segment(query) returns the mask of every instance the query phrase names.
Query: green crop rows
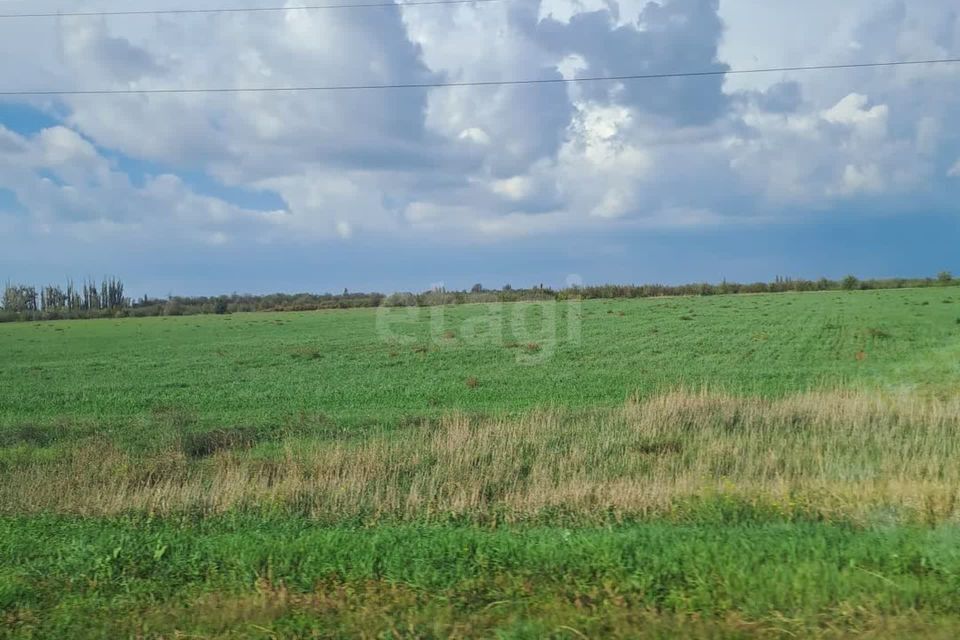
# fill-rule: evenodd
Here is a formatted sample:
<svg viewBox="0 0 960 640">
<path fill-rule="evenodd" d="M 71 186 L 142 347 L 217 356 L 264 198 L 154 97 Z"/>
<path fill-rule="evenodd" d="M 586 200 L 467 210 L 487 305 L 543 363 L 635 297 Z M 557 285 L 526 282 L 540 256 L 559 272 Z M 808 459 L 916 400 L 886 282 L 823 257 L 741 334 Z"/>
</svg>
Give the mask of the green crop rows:
<svg viewBox="0 0 960 640">
<path fill-rule="evenodd" d="M 163 408 L 185 410 L 221 425 L 233 421 L 267 423 L 298 412 L 320 412 L 336 418 L 435 414 L 454 409 L 473 411 L 518 410 L 551 404 L 574 407 L 621 403 L 628 394 L 664 388 L 710 386 L 737 393 L 774 394 L 855 383 L 945 386 L 960 379 L 955 351 L 960 338 L 960 288 L 864 292 L 756 295 L 564 303 L 485 305 L 391 310 L 381 316 L 370 310 L 10 324 L 0 326 L 0 387 L 4 388 L 0 416 L 5 423 L 66 417 L 129 418 Z M 579 316 L 579 329 L 571 339 L 567 320 Z"/>
</svg>

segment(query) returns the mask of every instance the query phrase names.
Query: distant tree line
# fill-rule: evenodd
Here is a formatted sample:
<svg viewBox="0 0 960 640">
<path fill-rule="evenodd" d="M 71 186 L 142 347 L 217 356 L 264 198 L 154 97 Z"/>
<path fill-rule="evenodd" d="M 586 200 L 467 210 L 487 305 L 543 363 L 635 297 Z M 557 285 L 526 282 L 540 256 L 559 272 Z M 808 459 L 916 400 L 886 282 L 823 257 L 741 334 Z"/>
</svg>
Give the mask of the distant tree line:
<svg viewBox="0 0 960 640">
<path fill-rule="evenodd" d="M 943 271 L 934 278 L 917 278 L 859 279 L 853 275 L 849 275 L 840 280 L 821 278 L 817 280 L 798 279 L 777 276 L 773 282 L 738 283 L 723 281 L 718 284 L 702 283 L 678 285 L 605 285 L 576 287 L 562 290 L 557 296 L 578 295 L 582 298 L 639 298 L 665 296 L 697 296 L 762 293 L 799 292 L 851 290 L 866 290 L 942 286 L 960 283 L 950 272 Z"/>
<path fill-rule="evenodd" d="M 851 274 L 840 280 L 821 279 L 813 280 L 778 277 L 772 282 L 738 283 L 723 281 L 719 284 L 699 283 L 676 285 L 649 284 L 643 285 L 604 285 L 576 286 L 555 290 L 541 284 L 526 288 L 515 288 L 508 284 L 498 289 L 488 289 L 477 283 L 468 291 L 448 291 L 443 286 L 419 293 L 408 292 L 390 294 L 370 293 L 314 294 L 310 293 L 254 295 L 237 293 L 212 297 L 196 296 L 143 297 L 135 300 L 125 297 L 123 281 L 112 277 L 103 279 L 99 284 L 91 279 L 76 287 L 71 280 L 65 286 L 51 285 L 39 287 L 7 283 L 4 289 L 0 311 L 0 322 L 24 320 L 46 320 L 84 318 L 167 316 L 264 311 L 302 311 L 387 306 L 429 306 L 470 303 L 612 298 L 641 298 L 671 296 L 699 296 L 765 293 L 886 289 L 941 286 L 960 284 L 949 272 L 943 271 L 934 278 L 859 279 Z"/>
<path fill-rule="evenodd" d="M 39 318 L 52 319 L 111 316 L 116 312 L 130 307 L 130 300 L 124 296 L 124 284 L 118 279 L 110 277 L 102 280 L 99 284 L 91 279 L 77 286 L 70 280 L 65 286 L 53 285 L 38 287 L 7 283 L 4 289 L 2 300 L 3 319 L 28 319 Z"/>
</svg>

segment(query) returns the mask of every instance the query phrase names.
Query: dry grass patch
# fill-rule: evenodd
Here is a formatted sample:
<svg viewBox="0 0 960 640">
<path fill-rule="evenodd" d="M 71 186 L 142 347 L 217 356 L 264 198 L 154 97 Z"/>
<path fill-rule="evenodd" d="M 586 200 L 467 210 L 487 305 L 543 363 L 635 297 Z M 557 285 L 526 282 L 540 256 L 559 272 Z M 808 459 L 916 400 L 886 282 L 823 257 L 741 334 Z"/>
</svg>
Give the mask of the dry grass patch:
<svg viewBox="0 0 960 640">
<path fill-rule="evenodd" d="M 690 499 L 723 495 L 784 513 L 874 520 L 887 518 L 939 522 L 957 518 L 960 479 L 960 400 L 843 392 L 806 393 L 775 400 L 679 391 L 631 401 L 616 409 L 589 412 L 537 411 L 518 417 L 486 418 L 452 415 L 424 428 L 352 442 L 321 443 L 293 439 L 275 456 L 213 445 L 205 458 L 193 460 L 180 449 L 143 461 L 101 442 L 73 450 L 56 465 L 40 463 L 5 469 L 0 476 L 0 509 L 7 513 L 48 511 L 104 515 L 130 511 L 219 513 L 240 507 L 290 510 L 329 520 L 360 518 L 364 520 L 464 517 L 479 520 L 522 520 L 558 510 L 585 521 L 671 514 Z"/>
</svg>

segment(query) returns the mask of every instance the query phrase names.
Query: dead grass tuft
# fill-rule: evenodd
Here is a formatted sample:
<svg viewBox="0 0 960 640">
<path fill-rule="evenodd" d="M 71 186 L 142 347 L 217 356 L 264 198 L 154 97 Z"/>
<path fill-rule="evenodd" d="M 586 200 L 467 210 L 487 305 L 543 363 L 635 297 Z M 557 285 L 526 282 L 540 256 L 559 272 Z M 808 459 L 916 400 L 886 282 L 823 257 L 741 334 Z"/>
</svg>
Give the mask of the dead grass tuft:
<svg viewBox="0 0 960 640">
<path fill-rule="evenodd" d="M 707 496 L 727 495 L 780 513 L 861 519 L 867 523 L 891 517 L 939 523 L 960 517 L 960 400 L 836 391 L 807 393 L 776 399 L 747 398 L 704 392 L 677 391 L 634 399 L 615 409 L 584 412 L 539 410 L 522 415 L 482 418 L 453 414 L 420 428 L 337 442 L 288 441 L 276 457 L 266 459 L 246 450 L 252 441 L 222 432 L 197 449 L 179 448 L 144 460 L 118 450 L 106 442 L 94 441 L 72 450 L 55 463 L 34 461 L 0 470 L 0 513 L 52 512 L 104 515 L 128 512 L 214 514 L 238 508 L 275 508 L 328 520 L 359 519 L 365 520 L 463 517 L 475 519 L 520 520 L 559 510 L 583 519 L 625 518 L 673 513 L 679 503 Z"/>
</svg>

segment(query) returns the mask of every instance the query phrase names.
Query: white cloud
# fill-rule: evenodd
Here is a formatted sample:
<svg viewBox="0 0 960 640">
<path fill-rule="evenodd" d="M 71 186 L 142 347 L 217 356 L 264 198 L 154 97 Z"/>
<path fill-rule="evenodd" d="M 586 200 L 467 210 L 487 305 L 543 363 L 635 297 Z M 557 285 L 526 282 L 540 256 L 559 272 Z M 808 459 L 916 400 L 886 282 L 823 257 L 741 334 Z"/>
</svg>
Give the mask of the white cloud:
<svg viewBox="0 0 960 640">
<path fill-rule="evenodd" d="M 343 221 L 339 221 L 336 225 L 336 229 L 339 236 L 344 239 L 349 239 L 352 235 L 352 228 L 349 222 Z"/>
<path fill-rule="evenodd" d="M 873 193 L 881 191 L 884 183 L 879 167 L 874 164 L 869 164 L 861 167 L 855 165 L 849 164 L 844 168 L 843 179 L 843 192 L 848 193 L 864 192 Z"/>
<path fill-rule="evenodd" d="M 479 87 L 368 92 L 210 95 L 92 96 L 29 102 L 60 123 L 26 137 L 0 127 L 0 187 L 11 189 L 36 226 L 111 225 L 109 233 L 183 237 L 214 245 L 355 238 L 377 233 L 398 239 L 430 235 L 461 240 L 634 225 L 691 227 L 788 216 L 884 194 L 923 194 L 946 174 L 960 177 L 960 162 L 948 168 L 960 149 L 960 134 L 950 125 L 960 105 L 944 68 L 915 68 L 562 85 Z M 746 0 L 546 1 L 532 4 L 500 3 L 475 6 L 94 20 L 31 21 L 0 43 L 0 55 L 23 62 L 0 72 L 0 86 L 96 88 L 235 87 L 551 78 L 653 71 L 736 68 L 957 55 L 960 24 L 947 0 L 903 4 L 856 0 L 773 7 Z M 280 211 L 261 211 L 242 200 L 247 191 L 271 194 L 284 201 Z M 190 185 L 197 174 L 232 195 L 211 196 Z M 71 0 L 61 8 L 90 8 Z"/>
<path fill-rule="evenodd" d="M 476 127 L 470 127 L 461 131 L 458 137 L 462 140 L 467 140 L 476 143 L 476 144 L 487 145 L 491 142 L 490 137 L 483 129 Z"/>
<path fill-rule="evenodd" d="M 55 166 L 64 165 L 71 162 L 87 163 L 99 161 L 99 156 L 93 145 L 84 139 L 75 132 L 65 127 L 55 126 L 41 131 L 38 142 L 43 159 L 43 164 Z"/>
<path fill-rule="evenodd" d="M 821 116 L 825 121 L 835 124 L 847 125 L 855 128 L 864 135 L 876 136 L 885 136 L 889 109 L 886 105 L 876 105 L 872 107 L 867 107 L 869 100 L 868 96 L 852 92 L 829 109 L 823 111 Z"/>
<path fill-rule="evenodd" d="M 197 194 L 176 175 L 164 174 L 145 177 L 142 185 L 136 185 L 127 174 L 117 169 L 87 140 L 74 131 L 62 126 L 54 126 L 40 131 L 32 137 L 21 136 L 0 126 L 0 141 L 6 141 L 0 148 L 0 189 L 8 189 L 30 213 L 35 230 L 51 232 L 61 227 L 72 229 L 82 240 L 93 241 L 106 232 L 112 235 L 126 232 L 136 236 L 148 235 L 157 238 L 183 238 L 221 244 L 227 239 L 224 228 L 239 228 L 248 236 L 278 213 L 249 210 L 218 198 Z"/>
<path fill-rule="evenodd" d="M 220 246 L 229 243 L 229 237 L 224 233 L 218 231 L 210 234 L 208 241 L 210 245 L 216 246 Z"/>
<path fill-rule="evenodd" d="M 491 185 L 494 192 L 502 196 L 511 200 L 521 200 L 529 197 L 534 191 L 534 181 L 528 176 L 515 176 L 507 179 L 493 181 Z"/>
</svg>

